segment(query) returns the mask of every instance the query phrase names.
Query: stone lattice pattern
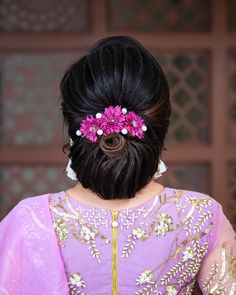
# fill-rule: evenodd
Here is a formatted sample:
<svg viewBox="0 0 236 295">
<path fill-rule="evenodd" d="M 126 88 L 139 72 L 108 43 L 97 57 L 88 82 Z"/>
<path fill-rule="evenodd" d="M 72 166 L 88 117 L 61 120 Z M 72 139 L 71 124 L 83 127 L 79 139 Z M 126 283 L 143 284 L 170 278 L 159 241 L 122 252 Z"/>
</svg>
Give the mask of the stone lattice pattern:
<svg viewBox="0 0 236 295">
<path fill-rule="evenodd" d="M 230 0 L 226 1 L 228 2 L 228 18 L 229 16 L 228 21 L 229 21 L 228 23 L 228 27 L 230 31 L 235 31 L 236 29 L 236 17 L 235 19 L 236 11 L 236 1 L 234 0 Z"/>
<path fill-rule="evenodd" d="M 12 165 L 14 166 L 1 167 L 0 172 L 1 179 L 0 212 L 0 220 L 22 199 L 28 197 L 42 194 L 47 193 L 60 191 L 66 189 L 75 184 L 66 176 L 65 167 L 63 166 L 42 166 L 38 165 L 30 166 L 24 166 Z"/>
<path fill-rule="evenodd" d="M 210 194 L 209 179 L 209 168 L 208 164 L 182 164 L 166 163 L 168 169 L 163 176 L 156 180 L 161 183 L 165 186 L 180 189 L 192 190 L 208 194 Z"/>
<path fill-rule="evenodd" d="M 228 205 L 227 211 L 229 219 L 230 219 L 231 223 L 235 226 L 235 231 L 236 229 L 236 163 L 230 163 L 228 166 L 228 177 L 229 181 L 228 186 L 230 190 L 230 195 L 226 198 L 229 200 Z"/>
<path fill-rule="evenodd" d="M 26 0 L 1 0 L 0 5 L 0 30 L 10 32 L 21 32 L 19 31 L 28 32 L 81 32 L 88 31 L 88 24 L 89 20 L 88 15 L 89 3 L 85 0 L 62 0 L 58 1 L 54 0 L 41 1 L 33 0 L 30 1 Z"/>
<path fill-rule="evenodd" d="M 62 138 L 62 116 L 60 108 L 61 101 L 59 96 L 59 84 L 65 70 L 71 62 L 79 58 L 82 53 L 79 52 L 75 54 L 51 53 L 40 54 L 38 53 L 21 53 L 5 55 L 0 55 L 0 61 L 2 84 L 2 88 L 1 92 L 2 98 L 2 110 L 1 119 L 3 125 L 1 139 L 2 144 L 7 145 L 11 144 L 16 145 L 24 145 L 29 144 L 33 145 L 56 144 L 61 144 Z"/>
<path fill-rule="evenodd" d="M 188 52 L 180 51 L 182 52 L 162 52 L 154 53 L 166 76 L 170 87 L 170 96 L 172 107 L 171 123 L 167 140 L 171 142 L 188 143 L 206 143 L 209 139 L 209 81 L 210 77 L 209 68 L 209 53 L 204 51 Z"/>
<path fill-rule="evenodd" d="M 0 61 L 2 76 L 2 112 L 3 132 L 1 140 L 3 144 L 7 144 L 22 145 L 26 144 L 39 145 L 56 143 L 61 144 L 62 117 L 60 112 L 59 83 L 64 71 L 72 61 L 79 58 L 82 53 L 75 54 L 51 53 L 39 54 L 41 53 L 17 53 L 19 54 L 0 55 Z M 208 72 L 208 54 L 204 52 L 198 52 L 194 53 L 190 52 L 164 52 L 158 54 L 154 53 L 164 70 L 170 85 L 171 95 L 171 99 L 174 110 L 171 119 L 171 127 L 169 133 L 170 140 L 176 142 L 194 142 L 207 142 L 208 138 L 208 81 L 209 77 Z"/>
<path fill-rule="evenodd" d="M 227 67 L 229 75 L 229 97 L 228 101 L 229 103 L 228 114 L 227 119 L 228 117 L 228 141 L 231 143 L 236 143 L 236 50 L 233 50 L 228 52 L 228 62 Z"/>
<path fill-rule="evenodd" d="M 150 31 L 152 30 L 169 32 L 192 31 L 208 31 L 210 28 L 210 0 L 194 0 L 190 1 L 186 0 L 145 0 L 141 1 L 131 0 L 107 0 L 108 14 L 109 17 L 108 22 L 109 29 L 114 30 L 118 29 L 129 30 Z"/>
</svg>

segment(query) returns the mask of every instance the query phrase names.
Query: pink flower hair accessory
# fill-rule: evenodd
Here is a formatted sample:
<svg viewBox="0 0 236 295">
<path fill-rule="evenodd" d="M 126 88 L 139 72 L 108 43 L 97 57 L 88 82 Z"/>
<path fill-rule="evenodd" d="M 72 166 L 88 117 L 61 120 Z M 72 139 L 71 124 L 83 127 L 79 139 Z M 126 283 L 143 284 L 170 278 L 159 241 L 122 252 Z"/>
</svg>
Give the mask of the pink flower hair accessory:
<svg viewBox="0 0 236 295">
<path fill-rule="evenodd" d="M 128 134 L 132 136 L 136 136 L 140 139 L 144 137 L 144 132 L 148 129 L 144 123 L 143 119 L 132 111 L 128 112 L 126 108 L 122 108 L 118 105 L 116 106 L 110 106 L 106 108 L 103 113 L 97 113 L 95 117 L 89 114 L 81 123 L 80 128 L 76 131 L 76 135 L 79 136 L 85 137 L 92 142 L 96 142 L 98 135 L 106 135 L 116 133 Z"/>
</svg>

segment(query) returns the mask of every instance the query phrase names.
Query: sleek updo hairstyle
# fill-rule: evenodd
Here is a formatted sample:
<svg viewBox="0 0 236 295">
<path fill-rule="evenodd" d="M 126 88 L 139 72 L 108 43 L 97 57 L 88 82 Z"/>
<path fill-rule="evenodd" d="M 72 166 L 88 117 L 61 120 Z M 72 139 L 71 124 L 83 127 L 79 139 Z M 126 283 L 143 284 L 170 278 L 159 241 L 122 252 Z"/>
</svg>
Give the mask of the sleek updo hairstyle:
<svg viewBox="0 0 236 295">
<path fill-rule="evenodd" d="M 72 162 L 71 167 L 75 172 L 78 180 L 84 188 L 90 189 L 103 199 L 112 199 L 133 198 L 138 191 L 151 181 L 158 167 L 159 158 L 164 147 L 164 142 L 168 128 L 171 109 L 169 97 L 169 87 L 165 75 L 155 58 L 136 40 L 127 36 L 112 36 L 100 40 L 90 49 L 89 53 L 70 66 L 63 78 L 60 85 L 62 100 L 62 109 L 65 123 L 68 127 L 68 135 L 73 141 L 73 146 L 67 144 L 62 148 L 70 150 L 68 155 Z M 138 115 L 142 117 L 147 128 L 142 139 L 125 134 L 120 133 L 104 136 L 99 136 L 96 143 L 90 141 L 84 137 L 76 135 L 76 130 L 80 128 L 81 121 L 89 114 L 94 116 L 99 112 L 103 112 L 105 107 L 117 105 L 124 107 L 129 111 L 133 111 Z"/>
</svg>

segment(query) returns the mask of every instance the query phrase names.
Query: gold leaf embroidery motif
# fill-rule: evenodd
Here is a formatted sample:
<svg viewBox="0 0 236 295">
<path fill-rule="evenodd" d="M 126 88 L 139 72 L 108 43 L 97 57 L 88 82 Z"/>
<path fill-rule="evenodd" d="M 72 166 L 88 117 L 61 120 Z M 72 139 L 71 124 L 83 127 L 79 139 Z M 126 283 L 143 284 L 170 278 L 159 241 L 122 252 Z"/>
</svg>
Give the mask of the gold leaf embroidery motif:
<svg viewBox="0 0 236 295">
<path fill-rule="evenodd" d="M 153 286 L 159 283 L 166 288 L 164 294 L 191 294 L 201 265 L 201 261 L 207 252 L 209 243 L 205 242 L 201 245 L 199 241 L 201 237 L 202 237 L 208 233 L 212 227 L 213 223 L 208 221 L 213 216 L 212 212 L 208 210 L 203 212 L 203 209 L 211 206 L 211 201 L 208 197 L 198 198 L 192 198 L 188 197 L 187 200 L 191 206 L 189 210 L 182 219 L 181 221 L 173 225 L 173 218 L 169 215 L 165 213 L 161 215 L 163 218 L 162 222 L 158 222 L 158 216 L 160 219 L 160 213 L 157 214 L 158 210 L 156 211 L 156 215 L 153 220 L 146 235 L 142 236 L 142 240 L 144 240 L 151 236 L 152 231 L 159 230 L 157 237 L 160 235 L 165 235 L 167 232 L 176 231 L 176 236 L 171 245 L 170 246 L 169 256 L 158 266 L 154 270 L 149 270 L 149 275 L 145 277 L 146 271 L 142 271 L 136 281 L 137 286 L 143 286 L 143 288 L 138 290 L 135 294 L 139 295 L 144 294 L 153 294 L 154 290 Z M 179 244 L 178 241 L 178 235 L 184 231 L 186 235 L 190 234 L 192 235 Z M 177 211 L 177 216 L 180 217 L 179 211 L 186 212 L 188 206 L 179 205 L 175 203 Z M 168 270 L 166 270 L 170 261 L 178 258 L 177 262 Z M 154 280 L 154 275 L 157 270 L 159 270 L 159 274 Z M 198 214 L 193 214 L 197 208 Z M 175 200 L 176 201 L 181 199 L 176 197 Z M 164 203 L 168 203 L 168 198 Z M 160 292 L 157 288 L 155 292 Z M 196 231 L 198 234 L 193 235 Z M 186 227 L 188 227 L 188 231 L 186 231 Z M 204 226 L 205 230 L 201 230 Z M 198 218 L 196 223 L 195 218 Z M 157 228 L 154 224 L 157 223 Z"/>
<path fill-rule="evenodd" d="M 134 248 L 137 239 L 141 239 L 144 241 L 148 239 L 151 235 L 154 229 L 155 228 L 155 234 L 156 236 L 161 235 L 165 235 L 169 230 L 171 224 L 172 226 L 172 217 L 164 213 L 158 213 L 161 208 L 164 204 L 171 203 L 171 199 L 174 199 L 176 202 L 176 195 L 170 197 L 168 201 L 167 200 L 166 194 L 164 194 L 164 197 L 159 196 L 159 199 L 160 204 L 156 210 L 155 212 L 155 216 L 153 219 L 147 232 L 145 230 L 138 227 L 133 229 L 131 234 L 128 235 L 125 245 L 122 251 L 122 258 L 125 257 L 127 258 L 131 253 Z M 158 197 L 156 197 L 153 203 L 149 209 L 144 213 L 143 218 L 144 219 L 148 216 L 155 207 L 157 203 L 157 199 Z M 178 199 L 182 196 L 182 190 L 181 193 L 177 193 Z M 146 222 L 143 222 L 139 224 L 144 224 L 147 226 L 149 225 L 144 223 Z M 172 201 L 172 206 L 174 205 Z M 157 223 L 156 229 L 155 226 L 156 224 Z"/>
<path fill-rule="evenodd" d="M 162 213 L 157 216 L 158 220 L 157 227 L 156 225 L 155 231 L 155 235 L 158 236 L 162 235 L 166 235 L 166 234 L 170 229 L 170 227 L 173 223 L 172 217 L 169 215 L 165 213 Z"/>
<path fill-rule="evenodd" d="M 221 251 L 221 262 L 219 263 L 215 261 L 211 266 L 211 270 L 203 285 L 203 288 L 205 291 L 209 291 L 209 294 L 215 294 L 213 295 L 222 294 L 233 294 L 236 290 L 236 258 L 233 254 L 233 247 L 228 248 L 228 244 L 229 243 L 225 242 L 222 244 Z M 226 287 L 225 285 L 230 279 L 231 281 L 233 277 L 233 282 L 232 282 L 230 287 Z M 219 271 L 219 266 L 221 267 L 220 272 Z"/>
<path fill-rule="evenodd" d="M 212 226 L 212 222 L 208 221 L 212 218 L 212 211 L 204 209 L 211 206 L 211 200 L 206 196 L 200 198 L 196 198 L 189 196 L 185 196 L 185 203 L 180 203 L 183 197 L 183 190 L 173 190 L 173 194 L 169 196 L 165 194 L 156 197 L 150 208 L 141 207 L 135 210 L 128 209 L 121 211 L 120 229 L 130 230 L 125 243 L 122 253 L 122 257 L 127 258 L 135 249 L 135 245 L 142 241 L 146 241 L 149 237 L 158 238 L 162 238 L 170 232 L 175 232 L 175 235 L 168 250 L 168 254 L 164 261 L 154 268 L 141 271 L 136 280 L 136 285 L 142 289 L 137 290 L 135 294 L 140 295 L 163 294 L 167 295 L 186 294 L 191 294 L 200 266 L 202 260 L 208 249 L 208 242 L 200 242 L 201 238 L 209 232 Z M 95 219 L 94 215 L 99 216 L 97 210 L 91 210 L 91 216 L 85 209 L 80 208 L 83 218 L 70 202 L 66 195 L 63 201 L 55 205 L 50 204 L 51 210 L 60 217 L 57 222 L 57 227 L 58 235 L 62 241 L 67 242 L 70 234 L 69 228 L 75 238 L 81 242 L 88 244 L 92 257 L 101 263 L 100 258 L 100 252 L 96 245 L 96 239 L 100 238 L 107 243 L 111 242 L 97 229 L 101 224 L 107 227 L 108 222 L 104 219 L 99 218 Z M 69 282 L 83 281 L 79 272 L 73 277 L 70 276 Z M 176 215 L 171 216 L 168 213 L 172 206 L 176 208 Z M 74 294 L 84 294 L 83 291 L 74 288 Z M 161 285 L 165 293 L 158 290 Z M 232 285 L 231 294 L 236 285 Z M 215 292 L 222 291 L 219 287 Z M 223 267 L 221 273 L 226 273 Z M 223 281 L 228 279 L 223 275 Z M 66 203 L 69 209 L 64 208 Z M 169 264 L 176 260 L 175 264 Z M 183 239 L 183 234 L 187 236 Z"/>
<path fill-rule="evenodd" d="M 153 275 L 151 270 L 145 270 L 142 272 L 141 273 L 139 277 L 136 281 L 137 286 L 138 285 L 142 285 L 146 283 L 152 283 Z"/>
<path fill-rule="evenodd" d="M 206 220 L 207 220 L 212 217 L 213 213 L 211 211 L 207 211 L 203 213 L 199 216 L 198 221 L 193 227 L 193 232 L 196 233 L 194 232 L 199 232 L 204 224 L 205 224 Z"/>
<path fill-rule="evenodd" d="M 96 245 L 95 240 L 95 236 L 99 237 L 107 243 L 111 242 L 103 234 L 90 224 L 85 221 L 86 220 L 81 219 L 78 213 L 72 206 L 68 198 L 63 199 L 65 200 L 60 200 L 59 204 L 53 205 L 53 200 L 49 198 L 49 204 L 50 208 L 56 215 L 61 217 L 61 219 L 57 218 L 57 227 L 55 228 L 57 236 L 64 237 L 67 242 L 69 233 L 66 223 L 68 223 L 71 229 L 73 236 L 78 240 L 83 243 L 87 243 L 92 257 L 96 259 L 98 263 L 101 263 L 100 256 L 100 252 Z M 71 215 L 68 211 L 64 206 L 66 200 L 68 207 L 72 213 Z M 75 225 L 71 220 L 76 220 Z M 59 245 L 66 246 L 60 242 Z M 58 210 L 60 207 L 63 211 Z M 59 228 L 58 223 L 60 226 Z"/>
<path fill-rule="evenodd" d="M 136 242 L 136 239 L 140 239 L 145 236 L 145 232 L 142 228 L 138 227 L 132 230 L 132 234 L 129 235 L 125 245 L 122 251 L 122 257 L 128 257 L 129 254 L 131 254 L 131 252 L 133 249 Z"/>
<path fill-rule="evenodd" d="M 84 280 L 82 278 L 81 274 L 78 272 L 75 273 L 69 276 L 68 285 L 70 289 L 71 294 L 74 295 L 85 295 L 85 293 L 79 289 L 83 289 L 87 287 L 86 286 Z"/>
<path fill-rule="evenodd" d="M 216 279 L 216 275 L 218 274 L 219 264 L 215 262 L 211 265 L 211 270 L 209 274 L 207 279 L 206 280 L 203 285 L 203 287 L 205 290 L 209 290 L 210 288 L 210 286 L 215 279 Z"/>
<path fill-rule="evenodd" d="M 62 242 L 64 241 L 67 241 L 69 237 L 69 231 L 67 226 L 63 220 L 57 218 L 53 220 L 54 229 L 56 234 L 59 245 L 64 247 L 66 245 Z"/>
<path fill-rule="evenodd" d="M 172 285 L 168 285 L 166 288 L 166 292 L 168 292 L 165 294 L 170 295 L 176 295 L 177 293 L 177 292 L 176 288 Z"/>
</svg>

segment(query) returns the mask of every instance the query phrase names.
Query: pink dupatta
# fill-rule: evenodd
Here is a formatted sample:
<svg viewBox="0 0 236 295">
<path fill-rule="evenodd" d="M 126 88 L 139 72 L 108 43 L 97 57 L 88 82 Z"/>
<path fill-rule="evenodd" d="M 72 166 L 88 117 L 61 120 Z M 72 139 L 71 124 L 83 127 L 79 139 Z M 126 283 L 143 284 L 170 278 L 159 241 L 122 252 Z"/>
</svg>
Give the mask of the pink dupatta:
<svg viewBox="0 0 236 295">
<path fill-rule="evenodd" d="M 0 223 L 0 295 L 26 295 L 33 294 L 56 295 L 60 294 L 65 295 L 69 294 L 66 276 L 63 263 L 53 227 L 50 211 L 48 204 L 48 200 L 49 194 L 27 198 L 20 201 Z"/>
</svg>

